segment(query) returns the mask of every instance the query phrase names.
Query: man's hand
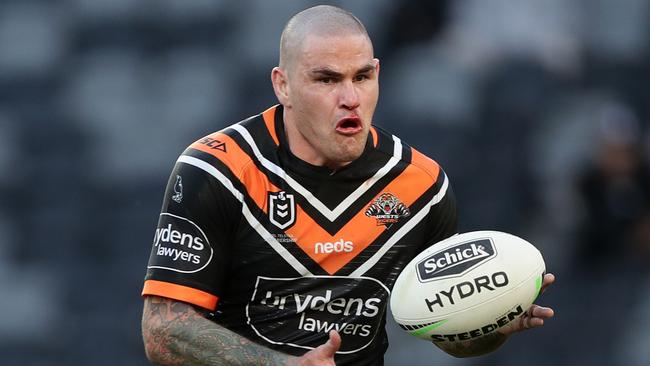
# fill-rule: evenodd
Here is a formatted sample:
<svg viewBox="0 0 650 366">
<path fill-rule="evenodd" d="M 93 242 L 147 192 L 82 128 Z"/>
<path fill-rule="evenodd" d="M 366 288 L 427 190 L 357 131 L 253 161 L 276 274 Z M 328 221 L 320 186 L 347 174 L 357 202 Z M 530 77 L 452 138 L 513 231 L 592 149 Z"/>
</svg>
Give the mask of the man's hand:
<svg viewBox="0 0 650 366">
<path fill-rule="evenodd" d="M 456 357 L 473 357 L 489 353 L 500 347 L 507 339 L 509 335 L 527 329 L 538 327 L 544 325 L 544 320 L 552 317 L 555 314 L 551 308 L 543 307 L 533 304 L 521 317 L 496 332 L 490 333 L 479 338 L 465 341 L 433 343 L 447 353 Z M 544 292 L 548 286 L 552 284 L 555 280 L 554 274 L 546 274 L 543 279 L 542 286 L 540 290 L 540 294 Z"/>
<path fill-rule="evenodd" d="M 554 316 L 554 312 L 553 309 L 533 304 L 522 316 L 499 331 L 505 335 L 509 335 L 521 331 L 542 326 L 545 320 Z M 547 288 L 555 281 L 555 276 L 549 273 L 544 275 L 543 281 L 540 293 L 544 293 Z"/>
<path fill-rule="evenodd" d="M 327 366 L 335 366 L 334 356 L 341 344 L 341 338 L 337 331 L 333 330 L 329 334 L 329 340 L 320 346 L 308 352 L 296 360 L 289 365 L 304 366 L 308 366 L 313 365 L 318 366 L 322 365 Z"/>
</svg>

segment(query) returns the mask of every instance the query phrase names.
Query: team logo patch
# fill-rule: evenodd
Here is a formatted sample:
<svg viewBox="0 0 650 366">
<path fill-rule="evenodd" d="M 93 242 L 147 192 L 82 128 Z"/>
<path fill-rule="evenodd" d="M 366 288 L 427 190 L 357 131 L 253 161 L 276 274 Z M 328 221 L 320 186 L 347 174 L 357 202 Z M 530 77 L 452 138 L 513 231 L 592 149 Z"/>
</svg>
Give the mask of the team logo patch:
<svg viewBox="0 0 650 366">
<path fill-rule="evenodd" d="M 293 194 L 289 194 L 283 191 L 277 192 L 269 192 L 268 199 L 269 204 L 268 211 L 269 219 L 274 225 L 283 230 L 289 227 L 295 223 L 295 202 Z"/>
<path fill-rule="evenodd" d="M 176 181 L 173 188 L 174 190 L 174 195 L 171 197 L 173 201 L 178 202 L 176 203 L 181 203 L 183 196 L 183 186 L 182 179 L 180 175 L 176 175 Z"/>
<path fill-rule="evenodd" d="M 365 215 L 369 217 L 375 217 L 377 221 L 377 225 L 383 225 L 388 228 L 399 221 L 400 218 L 410 216 L 410 210 L 396 197 L 390 193 L 383 193 L 372 202 L 365 211 Z"/>
</svg>

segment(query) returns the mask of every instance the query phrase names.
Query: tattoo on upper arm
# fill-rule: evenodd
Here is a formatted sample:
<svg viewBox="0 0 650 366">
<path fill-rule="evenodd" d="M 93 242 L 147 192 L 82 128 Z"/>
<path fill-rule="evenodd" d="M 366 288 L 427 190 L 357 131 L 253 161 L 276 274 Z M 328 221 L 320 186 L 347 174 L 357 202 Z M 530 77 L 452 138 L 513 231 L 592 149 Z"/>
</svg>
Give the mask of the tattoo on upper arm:
<svg viewBox="0 0 650 366">
<path fill-rule="evenodd" d="M 143 338 L 147 352 L 159 363 L 166 365 L 182 365 L 183 359 L 178 355 L 171 351 L 173 349 L 172 345 L 175 341 L 169 328 L 176 318 L 183 316 L 181 309 L 177 307 L 176 312 L 173 311 L 173 304 L 170 300 L 161 298 L 148 296 L 145 299 L 142 323 Z"/>
<path fill-rule="evenodd" d="M 156 297 L 146 297 L 143 316 L 143 337 L 146 349 L 151 353 L 155 354 L 155 361 L 164 365 L 261 365 L 285 364 L 290 356 L 272 350 L 259 345 L 205 318 L 190 305 L 172 300 Z"/>
</svg>

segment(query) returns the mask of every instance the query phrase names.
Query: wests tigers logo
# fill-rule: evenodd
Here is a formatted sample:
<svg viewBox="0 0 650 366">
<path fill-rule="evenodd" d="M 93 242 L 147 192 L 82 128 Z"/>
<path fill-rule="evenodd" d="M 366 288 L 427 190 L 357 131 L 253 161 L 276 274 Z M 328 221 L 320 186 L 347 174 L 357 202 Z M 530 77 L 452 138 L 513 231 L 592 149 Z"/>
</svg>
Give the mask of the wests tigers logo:
<svg viewBox="0 0 650 366">
<path fill-rule="evenodd" d="M 369 217 L 375 217 L 377 221 L 377 225 L 383 225 L 387 228 L 398 222 L 401 217 L 406 217 L 410 215 L 410 211 L 407 206 L 402 203 L 397 197 L 390 193 L 383 193 L 372 202 L 365 211 L 365 215 Z"/>
</svg>

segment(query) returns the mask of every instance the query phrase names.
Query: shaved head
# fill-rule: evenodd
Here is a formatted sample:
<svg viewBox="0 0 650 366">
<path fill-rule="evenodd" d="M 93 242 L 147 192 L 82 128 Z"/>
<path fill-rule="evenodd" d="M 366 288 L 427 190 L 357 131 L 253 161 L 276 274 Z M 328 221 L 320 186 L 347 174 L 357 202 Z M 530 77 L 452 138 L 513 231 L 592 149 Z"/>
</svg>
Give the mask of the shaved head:
<svg viewBox="0 0 650 366">
<path fill-rule="evenodd" d="M 372 43 L 364 26 L 353 14 L 333 6 L 316 6 L 297 13 L 289 20 L 281 35 L 279 66 L 272 68 L 271 79 L 275 93 L 283 109 L 282 115 L 289 149 L 295 156 L 312 165 L 323 166 L 336 170 L 355 160 L 363 153 L 370 134 L 372 118 L 379 97 L 379 60 L 375 58 Z"/>
<path fill-rule="evenodd" d="M 341 36 L 353 34 L 357 34 L 365 36 L 372 46 L 372 44 L 365 28 L 358 18 L 351 13 L 338 7 L 326 5 L 319 5 L 302 11 L 294 15 L 287 23 L 281 35 L 279 64 L 280 68 L 287 70 L 291 68 L 294 63 L 295 56 L 299 53 L 303 45 L 303 41 L 310 35 L 322 37 L 333 36 Z"/>
</svg>

